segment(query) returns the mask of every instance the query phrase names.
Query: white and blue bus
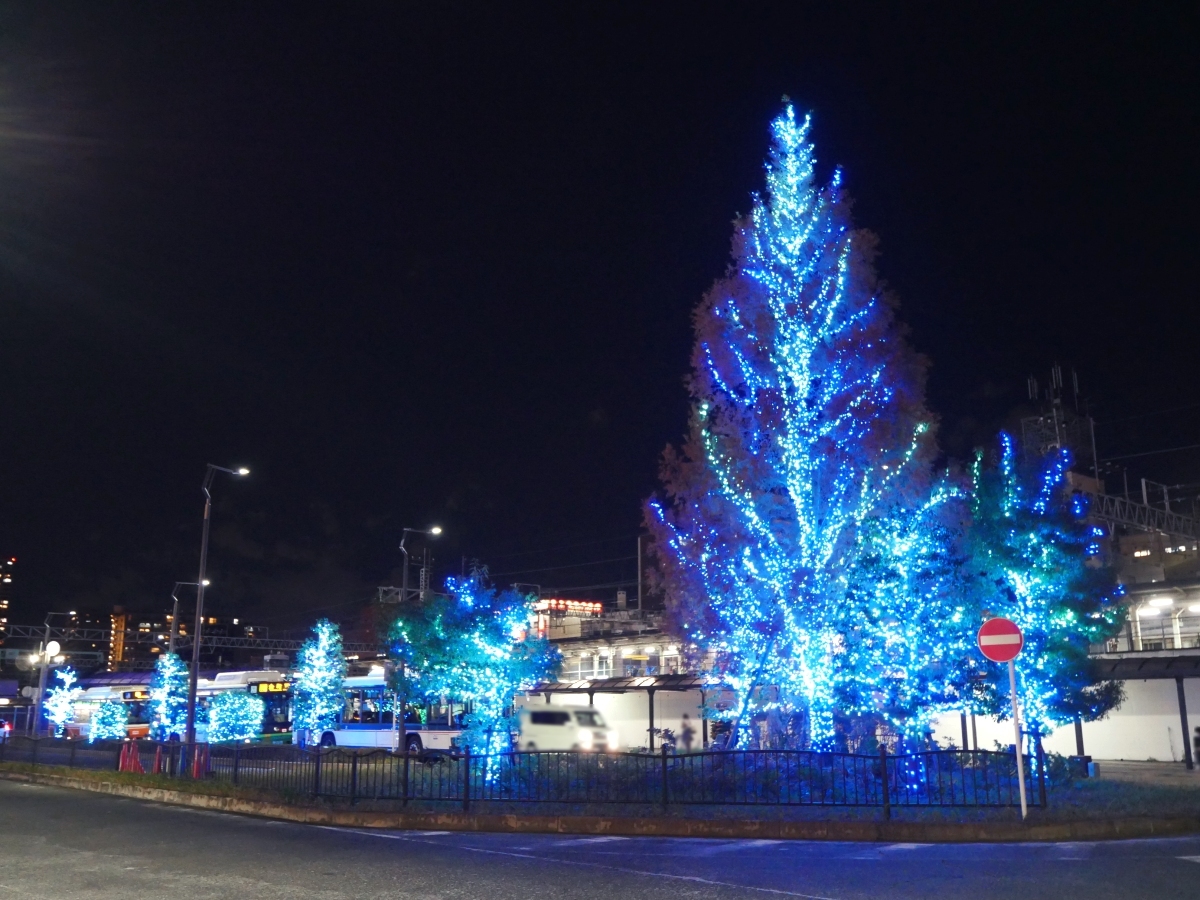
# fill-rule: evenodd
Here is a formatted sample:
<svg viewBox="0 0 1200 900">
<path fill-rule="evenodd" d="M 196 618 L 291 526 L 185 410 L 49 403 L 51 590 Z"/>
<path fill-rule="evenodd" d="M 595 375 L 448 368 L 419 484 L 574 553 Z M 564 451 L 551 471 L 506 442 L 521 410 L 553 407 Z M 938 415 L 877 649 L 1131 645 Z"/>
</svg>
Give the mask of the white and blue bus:
<svg viewBox="0 0 1200 900">
<path fill-rule="evenodd" d="M 347 677 L 343 683 L 343 708 L 334 727 L 322 733 L 319 740 L 321 746 L 375 747 L 396 751 L 400 749 L 400 728 L 395 713 L 398 703 L 397 695 L 388 687 L 385 674 L 381 671 L 362 676 Z M 408 704 L 405 719 L 405 743 L 410 753 L 428 750 L 454 751 L 462 731 L 462 720 L 466 710 L 465 704 L 446 701 L 432 704 Z"/>
</svg>

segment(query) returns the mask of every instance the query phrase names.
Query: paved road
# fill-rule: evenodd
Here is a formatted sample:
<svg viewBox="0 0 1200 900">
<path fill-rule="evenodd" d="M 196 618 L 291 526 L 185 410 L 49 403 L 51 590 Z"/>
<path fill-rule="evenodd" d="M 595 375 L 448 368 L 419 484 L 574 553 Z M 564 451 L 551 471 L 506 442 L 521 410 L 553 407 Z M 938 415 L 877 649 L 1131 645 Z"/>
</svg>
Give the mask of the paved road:
<svg viewBox="0 0 1200 900">
<path fill-rule="evenodd" d="M 0 781 L 0 899 L 44 900 L 177 898 L 183 900 L 286 898 L 419 898 L 624 900 L 628 898 L 732 898 L 802 897 L 838 899 L 950 897 L 977 900 L 1188 898 L 1200 897 L 1200 838 L 1045 845 L 916 845 L 646 838 L 642 839 L 363 831 L 311 827 L 151 804 L 94 794 Z"/>
</svg>

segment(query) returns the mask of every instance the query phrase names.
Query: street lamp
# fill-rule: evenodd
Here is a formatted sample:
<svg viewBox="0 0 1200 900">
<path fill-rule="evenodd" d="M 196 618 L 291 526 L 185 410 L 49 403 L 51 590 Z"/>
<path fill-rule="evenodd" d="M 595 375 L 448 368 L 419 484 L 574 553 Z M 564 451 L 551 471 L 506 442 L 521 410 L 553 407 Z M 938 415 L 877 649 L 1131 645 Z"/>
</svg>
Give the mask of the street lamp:
<svg viewBox="0 0 1200 900">
<path fill-rule="evenodd" d="M 182 586 L 197 586 L 196 582 L 176 582 L 172 590 L 171 595 L 173 602 L 173 610 L 171 618 L 171 627 L 168 652 L 174 654 L 177 640 L 178 629 L 179 599 L 177 595 L 178 588 Z M 203 586 L 208 587 L 212 582 L 206 580 Z"/>
<path fill-rule="evenodd" d="M 209 533 L 211 502 L 210 487 L 217 471 L 236 476 L 247 476 L 251 470 L 247 468 L 230 469 L 208 463 L 202 485 L 202 489 L 206 498 L 204 506 L 199 574 L 197 584 L 197 597 L 191 661 L 189 675 L 189 684 L 186 723 L 186 742 L 192 745 L 195 741 L 196 702 L 203 616 L 204 587 L 208 584 L 205 578 Z"/>
<path fill-rule="evenodd" d="M 45 635 L 37 652 L 30 655 L 29 662 L 40 667 L 34 714 L 31 727 L 27 723 L 27 733 L 31 732 L 33 736 L 37 737 L 42 711 L 48 671 L 52 663 L 61 663 L 65 660 L 60 654 L 62 648 L 58 641 L 50 639 L 51 628 L 50 621 L 53 616 L 67 614 L 51 612 L 47 614 L 45 621 Z"/>
</svg>

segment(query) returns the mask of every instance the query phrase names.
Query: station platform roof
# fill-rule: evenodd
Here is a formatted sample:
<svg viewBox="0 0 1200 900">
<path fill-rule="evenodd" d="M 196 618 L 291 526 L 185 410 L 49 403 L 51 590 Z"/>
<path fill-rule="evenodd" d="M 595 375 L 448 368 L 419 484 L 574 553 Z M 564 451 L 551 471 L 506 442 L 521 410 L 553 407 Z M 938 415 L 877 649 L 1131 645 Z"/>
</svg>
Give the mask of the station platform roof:
<svg viewBox="0 0 1200 900">
<path fill-rule="evenodd" d="M 569 682 L 541 682 L 527 693 L 532 694 L 579 693 L 589 694 L 600 693 L 616 693 L 662 691 L 683 691 L 698 690 L 718 687 L 708 682 L 705 676 L 693 674 L 682 674 L 678 675 L 654 675 L 580 680 Z"/>
</svg>

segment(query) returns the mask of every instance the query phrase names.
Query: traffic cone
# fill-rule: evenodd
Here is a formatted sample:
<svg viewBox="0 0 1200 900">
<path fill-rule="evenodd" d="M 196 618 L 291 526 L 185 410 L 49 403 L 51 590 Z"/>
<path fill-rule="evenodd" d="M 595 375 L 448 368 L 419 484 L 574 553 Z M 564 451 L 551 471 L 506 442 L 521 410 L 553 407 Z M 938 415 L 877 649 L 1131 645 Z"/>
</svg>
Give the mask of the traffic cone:
<svg viewBox="0 0 1200 900">
<path fill-rule="evenodd" d="M 129 771 L 145 775 L 145 771 L 140 761 L 140 750 L 136 742 L 129 742 Z"/>
<path fill-rule="evenodd" d="M 162 747 L 160 744 L 156 744 L 155 757 L 153 769 L 154 774 L 162 774 L 163 770 Z"/>
<path fill-rule="evenodd" d="M 207 766 L 208 744 L 196 744 L 194 753 L 192 779 L 198 779 L 207 773 Z"/>
</svg>

